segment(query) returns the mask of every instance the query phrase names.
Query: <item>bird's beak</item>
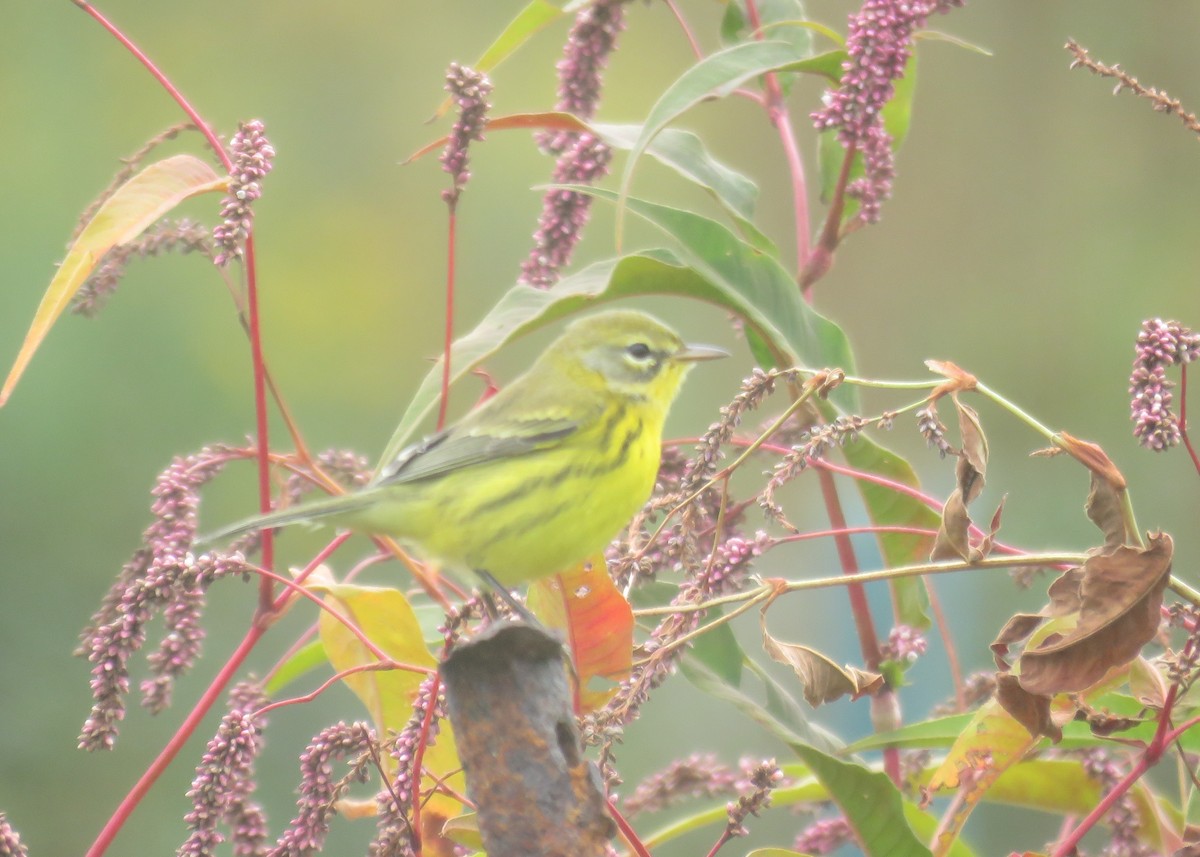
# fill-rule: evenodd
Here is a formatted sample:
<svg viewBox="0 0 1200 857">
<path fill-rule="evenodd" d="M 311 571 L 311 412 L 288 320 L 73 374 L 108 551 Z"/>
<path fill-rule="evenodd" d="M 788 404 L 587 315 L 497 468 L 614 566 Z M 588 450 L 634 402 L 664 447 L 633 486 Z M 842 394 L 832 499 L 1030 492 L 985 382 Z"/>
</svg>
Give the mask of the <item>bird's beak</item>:
<svg viewBox="0 0 1200 857">
<path fill-rule="evenodd" d="M 705 361 L 723 358 L 729 356 L 728 352 L 716 347 L 694 344 L 686 344 L 672 356 L 674 360 L 682 362 L 692 362 Z"/>
</svg>

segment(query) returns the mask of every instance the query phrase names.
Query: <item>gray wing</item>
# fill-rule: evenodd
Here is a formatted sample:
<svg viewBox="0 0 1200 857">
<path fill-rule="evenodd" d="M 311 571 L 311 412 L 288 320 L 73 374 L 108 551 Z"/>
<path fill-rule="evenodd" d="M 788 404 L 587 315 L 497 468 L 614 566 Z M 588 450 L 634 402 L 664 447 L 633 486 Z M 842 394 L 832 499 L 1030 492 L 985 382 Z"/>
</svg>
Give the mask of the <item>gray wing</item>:
<svg viewBox="0 0 1200 857">
<path fill-rule="evenodd" d="M 515 457 L 556 445 L 579 428 L 577 421 L 558 418 L 541 418 L 506 422 L 492 428 L 492 433 L 475 433 L 460 426 L 435 434 L 401 452 L 392 463 L 385 467 L 373 482 L 374 486 L 394 485 L 425 479 L 500 458 Z"/>
</svg>

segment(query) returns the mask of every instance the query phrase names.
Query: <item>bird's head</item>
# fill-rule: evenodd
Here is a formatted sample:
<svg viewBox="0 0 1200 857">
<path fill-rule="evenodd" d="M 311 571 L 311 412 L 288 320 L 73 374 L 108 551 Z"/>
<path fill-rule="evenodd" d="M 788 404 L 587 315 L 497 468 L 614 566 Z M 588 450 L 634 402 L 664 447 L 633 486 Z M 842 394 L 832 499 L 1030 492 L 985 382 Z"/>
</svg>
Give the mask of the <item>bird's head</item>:
<svg viewBox="0 0 1200 857">
<path fill-rule="evenodd" d="M 634 310 L 614 310 L 584 317 L 568 326 L 554 347 L 566 361 L 572 363 L 572 374 L 579 376 L 581 383 L 603 384 L 610 393 L 638 402 L 649 403 L 665 411 L 675 397 L 684 377 L 695 362 L 728 356 L 726 352 L 713 347 L 687 344 L 671 328 L 649 315 Z"/>
</svg>

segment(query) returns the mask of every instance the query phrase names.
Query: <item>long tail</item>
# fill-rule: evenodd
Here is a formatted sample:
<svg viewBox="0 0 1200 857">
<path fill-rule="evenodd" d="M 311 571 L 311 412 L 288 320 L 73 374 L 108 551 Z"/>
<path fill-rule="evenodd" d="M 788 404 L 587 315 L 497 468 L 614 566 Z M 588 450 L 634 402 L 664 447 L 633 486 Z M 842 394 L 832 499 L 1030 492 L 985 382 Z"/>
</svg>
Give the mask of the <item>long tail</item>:
<svg viewBox="0 0 1200 857">
<path fill-rule="evenodd" d="M 196 545 L 201 546 L 243 535 L 252 531 L 278 528 L 301 523 L 313 523 L 324 519 L 343 516 L 370 506 L 376 499 L 370 491 L 328 497 L 269 513 L 249 517 L 221 529 L 197 538 Z"/>
</svg>

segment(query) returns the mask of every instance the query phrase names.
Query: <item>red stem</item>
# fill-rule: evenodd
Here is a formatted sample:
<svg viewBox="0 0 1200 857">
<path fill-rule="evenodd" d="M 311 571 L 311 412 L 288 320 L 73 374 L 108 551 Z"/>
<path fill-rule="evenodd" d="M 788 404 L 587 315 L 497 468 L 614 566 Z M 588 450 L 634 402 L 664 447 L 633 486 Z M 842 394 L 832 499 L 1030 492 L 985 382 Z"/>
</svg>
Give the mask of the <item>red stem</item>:
<svg viewBox="0 0 1200 857">
<path fill-rule="evenodd" d="M 828 471 L 818 470 L 818 477 L 828 516 L 834 531 L 834 540 L 843 574 L 851 576 L 857 574 L 860 570 L 851 540 L 845 532 L 848 528 L 832 476 Z M 881 660 L 878 640 L 869 608 L 864 587 L 856 582 L 846 585 L 864 662 L 868 668 L 875 671 Z"/>
<path fill-rule="evenodd" d="M 420 794 L 424 753 L 427 747 L 434 712 L 437 707 L 437 700 L 440 690 L 440 673 L 435 673 L 428 700 L 420 734 L 415 750 L 412 765 L 411 819 L 414 850 L 418 856 L 422 851 L 421 813 L 422 805 Z"/>
<path fill-rule="evenodd" d="M 257 284 L 255 246 L 253 233 L 247 236 L 245 243 L 245 268 L 247 280 L 247 299 L 249 322 L 249 335 L 252 360 L 257 446 L 257 463 L 260 512 L 269 512 L 271 507 L 270 459 L 269 450 L 269 417 L 267 407 L 265 364 L 262 346 Z M 261 577 L 259 592 L 259 612 L 269 610 L 274 597 L 273 583 L 268 577 Z M 262 532 L 262 563 L 265 568 L 270 569 L 274 566 L 273 545 L 273 530 L 267 529 Z"/>
<path fill-rule="evenodd" d="M 173 760 L 220 697 L 254 647 L 272 624 L 275 612 L 284 609 L 290 593 L 282 593 L 266 612 L 257 611 L 247 634 L 162 750 L 125 797 L 109 819 L 87 852 L 85 857 L 99 857 L 103 855 L 141 800 Z M 340 538 L 335 540 L 316 556 L 296 579 L 301 582 L 346 539 Z"/>
<path fill-rule="evenodd" d="M 731 834 L 727 828 L 721 835 L 707 854 L 707 857 L 714 857 L 719 851 L 731 838 Z"/>
<path fill-rule="evenodd" d="M 675 0 L 666 0 L 666 4 L 676 19 L 689 43 L 694 56 L 698 59 L 703 59 L 703 52 L 698 42 L 681 11 L 679 9 Z"/>
<path fill-rule="evenodd" d="M 620 834 L 636 857 L 651 857 L 650 853 L 633 828 L 616 807 L 615 802 L 610 799 L 608 803 L 609 814 L 616 823 Z"/>
<path fill-rule="evenodd" d="M 390 659 L 357 665 L 337 672 L 310 693 L 273 702 L 265 705 L 252 713 L 251 718 L 257 718 L 280 708 L 311 702 L 339 682 L 349 676 L 364 672 L 385 671 L 400 669 L 426 674 L 430 672 L 429 668 L 423 668 L 401 664 Z"/>
<path fill-rule="evenodd" d="M 103 855 L 131 814 L 185 744 L 212 707 L 223 694 L 228 683 L 232 680 L 251 651 L 267 630 L 267 626 L 255 622 L 230 658 L 224 665 L 175 733 L 112 814 L 87 852 L 85 857 L 99 857 Z"/>
<path fill-rule="evenodd" d="M 216 135 L 195 109 L 182 94 L 144 53 L 123 33 L 86 0 L 74 0 L 77 6 L 98 22 L 106 30 L 140 62 L 167 92 L 194 124 L 205 138 L 227 171 L 232 171 L 232 162 Z"/>
<path fill-rule="evenodd" d="M 807 202 L 806 179 L 797 141 L 792 128 L 789 113 L 775 72 L 767 72 L 764 76 L 764 87 L 766 94 L 766 108 L 769 120 L 778 132 L 787 163 L 792 186 L 793 207 L 795 215 L 796 267 L 797 273 L 804 271 L 810 257 L 809 240 L 810 221 Z M 756 39 L 763 40 L 762 24 L 755 0 L 746 0 L 746 8 Z"/>
<path fill-rule="evenodd" d="M 1180 415 L 1179 422 L 1183 444 L 1189 453 L 1196 471 L 1200 475 L 1200 458 L 1192 444 L 1188 433 L 1187 410 L 1187 364 L 1184 364 L 1181 369 L 1180 398 Z"/>
<path fill-rule="evenodd" d="M 1080 841 L 1134 785 L 1148 770 L 1158 763 L 1163 755 L 1182 731 L 1169 729 L 1170 719 L 1179 689 L 1179 684 L 1172 684 L 1164 701 L 1154 736 L 1141 753 L 1133 767 L 1101 800 L 1068 836 L 1058 842 L 1050 857 L 1069 857 L 1074 854 Z M 1193 724 L 1194 720 L 1184 726 Z"/>
<path fill-rule="evenodd" d="M 253 239 L 251 234 L 246 240 L 245 261 L 247 280 L 247 298 L 254 381 L 254 397 L 258 443 L 259 492 L 260 511 L 267 512 L 270 508 L 269 452 L 265 374 L 260 332 Z M 95 20 L 141 63 L 196 126 L 219 158 L 227 171 L 233 171 L 232 161 L 212 129 L 199 113 L 158 67 L 127 36 L 86 0 L 74 0 L 79 7 Z M 273 566 L 273 536 L 269 530 L 262 535 L 263 564 L 268 567 Z M 264 578 L 260 585 L 259 610 L 267 608 L 272 598 L 272 583 Z"/>
</svg>

